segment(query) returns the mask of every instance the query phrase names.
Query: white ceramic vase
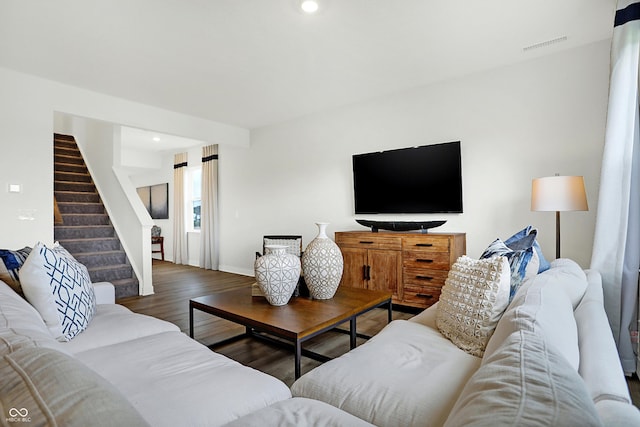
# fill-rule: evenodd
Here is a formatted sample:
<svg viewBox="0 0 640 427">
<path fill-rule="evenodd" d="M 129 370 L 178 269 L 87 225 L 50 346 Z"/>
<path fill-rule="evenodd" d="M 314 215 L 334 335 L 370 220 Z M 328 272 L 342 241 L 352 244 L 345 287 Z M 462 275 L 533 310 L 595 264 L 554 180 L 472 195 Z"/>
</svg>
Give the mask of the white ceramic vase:
<svg viewBox="0 0 640 427">
<path fill-rule="evenodd" d="M 318 235 L 309 243 L 304 252 L 302 258 L 302 267 L 306 284 L 309 289 L 311 297 L 317 299 L 329 299 L 333 297 L 338 288 L 342 276 L 344 263 L 342 254 L 339 248 L 326 234 L 326 230 L 328 223 L 316 223 L 319 229 Z"/>
<path fill-rule="evenodd" d="M 286 253 L 287 246 L 281 245 L 266 245 L 266 254 L 256 259 L 254 266 L 255 278 L 261 290 L 270 304 L 277 306 L 286 305 L 294 292 L 300 276 L 301 267 L 300 258 L 294 255 Z"/>
</svg>

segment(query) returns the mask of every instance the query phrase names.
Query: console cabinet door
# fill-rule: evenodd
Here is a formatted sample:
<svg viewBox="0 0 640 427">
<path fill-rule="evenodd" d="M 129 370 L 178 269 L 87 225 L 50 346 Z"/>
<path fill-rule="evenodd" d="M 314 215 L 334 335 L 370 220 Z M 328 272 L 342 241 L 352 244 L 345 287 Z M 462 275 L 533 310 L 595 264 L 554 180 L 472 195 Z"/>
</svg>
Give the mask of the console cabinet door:
<svg viewBox="0 0 640 427">
<path fill-rule="evenodd" d="M 356 288 L 367 288 L 366 283 L 367 251 L 366 249 L 362 249 L 345 247 L 340 247 L 344 261 L 344 268 L 340 286 Z"/>
<path fill-rule="evenodd" d="M 394 297 L 398 298 L 399 277 L 401 277 L 402 271 L 402 263 L 401 252 L 397 251 L 381 250 L 368 250 L 368 265 L 370 269 L 369 278 L 368 289 L 392 292 Z"/>
</svg>

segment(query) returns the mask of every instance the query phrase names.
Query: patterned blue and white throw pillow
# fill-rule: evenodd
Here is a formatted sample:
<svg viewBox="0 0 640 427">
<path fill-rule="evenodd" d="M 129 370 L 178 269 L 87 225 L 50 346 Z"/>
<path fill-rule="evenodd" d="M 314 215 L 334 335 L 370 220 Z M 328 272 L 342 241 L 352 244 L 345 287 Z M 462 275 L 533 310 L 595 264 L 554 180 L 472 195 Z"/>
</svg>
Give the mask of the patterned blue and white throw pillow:
<svg viewBox="0 0 640 427">
<path fill-rule="evenodd" d="M 542 273 L 550 268 L 550 264 L 543 255 L 542 250 L 537 240 L 537 230 L 530 225 L 529 225 L 506 240 L 505 243 L 510 249 L 517 250 L 524 249 L 527 247 L 532 246 L 538 257 L 539 263 L 538 273 Z M 533 241 L 530 240 L 533 235 Z"/>
<path fill-rule="evenodd" d="M 0 279 L 10 286 L 19 294 L 23 297 L 23 294 L 19 280 L 19 271 L 31 251 L 31 247 L 24 247 L 24 248 L 17 250 L 0 249 Z"/>
<path fill-rule="evenodd" d="M 94 290 L 86 267 L 79 262 L 61 246 L 50 248 L 39 242 L 33 249 L 19 272 L 20 280 L 26 298 L 38 311 L 52 334 L 59 341 L 68 341 L 84 330 L 88 326 L 96 311 L 96 300 Z"/>
<path fill-rule="evenodd" d="M 497 256 L 505 256 L 509 262 L 511 273 L 509 302 L 511 301 L 519 288 L 524 281 L 529 278 L 537 275 L 539 267 L 539 262 L 537 254 L 531 245 L 523 249 L 517 250 L 512 250 L 501 239 L 495 239 L 482 254 L 480 259 L 485 259 Z"/>
</svg>

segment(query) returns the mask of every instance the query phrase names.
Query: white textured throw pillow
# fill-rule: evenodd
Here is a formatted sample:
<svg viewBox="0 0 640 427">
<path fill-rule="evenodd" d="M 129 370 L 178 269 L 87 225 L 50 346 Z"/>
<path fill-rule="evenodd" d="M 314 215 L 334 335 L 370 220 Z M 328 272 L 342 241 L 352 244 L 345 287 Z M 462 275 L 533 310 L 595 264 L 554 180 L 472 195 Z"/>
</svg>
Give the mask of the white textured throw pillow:
<svg viewBox="0 0 640 427">
<path fill-rule="evenodd" d="M 501 256 L 480 260 L 475 260 L 463 255 L 453 265 L 442 289 L 436 313 L 436 324 L 441 333 L 461 349 L 468 353 L 479 357 L 483 356 L 486 345 L 509 302 L 510 284 L 510 266 L 506 257 Z"/>
<path fill-rule="evenodd" d="M 61 246 L 50 248 L 39 242 L 33 249 L 19 272 L 20 279 L 25 296 L 40 314 L 53 336 L 59 341 L 68 341 L 86 328 L 96 312 L 96 301 L 94 292 L 88 272 L 85 266 L 81 264 Z"/>
</svg>

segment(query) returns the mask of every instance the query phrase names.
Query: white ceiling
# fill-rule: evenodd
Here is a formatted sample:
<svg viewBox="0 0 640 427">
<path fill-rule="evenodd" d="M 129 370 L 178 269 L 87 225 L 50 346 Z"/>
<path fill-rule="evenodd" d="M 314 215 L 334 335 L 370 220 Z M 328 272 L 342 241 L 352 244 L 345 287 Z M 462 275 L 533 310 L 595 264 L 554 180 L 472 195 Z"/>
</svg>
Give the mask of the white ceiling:
<svg viewBox="0 0 640 427">
<path fill-rule="evenodd" d="M 610 38 L 616 0 L 325 0 L 318 15 L 306 15 L 299 11 L 297 0 L 120 0 L 98 1 L 62 0 L 0 0 L 0 66 L 120 97 L 250 129 L 479 71 Z M 565 36 L 567 40 L 542 48 L 523 51 L 524 47 Z"/>
</svg>

